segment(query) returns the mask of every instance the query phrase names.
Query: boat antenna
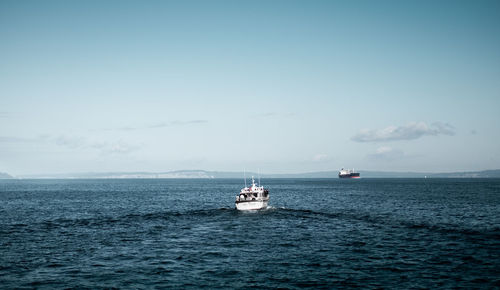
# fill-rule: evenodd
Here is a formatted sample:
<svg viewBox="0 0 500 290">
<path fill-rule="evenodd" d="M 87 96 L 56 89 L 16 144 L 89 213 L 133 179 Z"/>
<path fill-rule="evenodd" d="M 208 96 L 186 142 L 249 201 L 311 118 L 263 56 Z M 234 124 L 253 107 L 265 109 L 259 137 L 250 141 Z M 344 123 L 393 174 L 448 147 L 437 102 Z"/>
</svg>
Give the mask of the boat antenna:
<svg viewBox="0 0 500 290">
<path fill-rule="evenodd" d="M 244 175 L 245 189 L 247 187 L 246 180 L 246 170 L 244 167 Z"/>
<path fill-rule="evenodd" d="M 258 182 L 259 186 L 261 186 L 260 177 L 260 167 L 258 170 Z"/>
</svg>

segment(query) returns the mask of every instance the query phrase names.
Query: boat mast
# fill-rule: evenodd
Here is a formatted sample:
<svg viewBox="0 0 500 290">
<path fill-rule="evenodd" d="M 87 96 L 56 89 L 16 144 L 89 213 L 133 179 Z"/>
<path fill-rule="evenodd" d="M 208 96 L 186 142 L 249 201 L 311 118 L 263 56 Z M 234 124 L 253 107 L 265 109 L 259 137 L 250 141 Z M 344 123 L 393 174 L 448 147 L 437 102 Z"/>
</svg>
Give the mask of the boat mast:
<svg viewBox="0 0 500 290">
<path fill-rule="evenodd" d="M 259 186 L 261 186 L 260 175 L 260 169 L 258 169 L 258 182 Z"/>
<path fill-rule="evenodd" d="M 246 180 L 246 170 L 244 167 L 244 175 L 245 189 L 247 187 Z"/>
</svg>

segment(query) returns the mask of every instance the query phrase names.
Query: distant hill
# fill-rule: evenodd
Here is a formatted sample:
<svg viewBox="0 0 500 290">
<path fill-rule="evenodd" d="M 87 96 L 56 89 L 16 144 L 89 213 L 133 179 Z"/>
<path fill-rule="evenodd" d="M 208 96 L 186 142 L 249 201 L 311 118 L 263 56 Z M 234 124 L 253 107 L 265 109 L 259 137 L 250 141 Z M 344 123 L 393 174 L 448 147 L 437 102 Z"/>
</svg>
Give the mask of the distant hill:
<svg viewBox="0 0 500 290">
<path fill-rule="evenodd" d="M 25 178 L 50 178 L 73 179 L 90 179 L 131 178 L 216 178 L 211 175 L 209 171 L 197 170 L 185 170 L 183 171 L 157 172 L 95 172 L 79 173 L 57 174 L 26 175 L 20 177 Z"/>
<path fill-rule="evenodd" d="M 234 178 L 243 178 L 244 174 L 248 179 L 252 176 L 257 177 L 259 174 L 254 172 L 229 172 L 197 170 L 178 170 L 180 171 L 157 172 L 103 172 L 97 173 L 93 172 L 85 173 L 59 174 L 26 175 L 19 178 L 45 178 L 68 179 L 82 179 L 141 178 Z M 405 172 L 395 172 L 369 171 L 359 170 L 362 178 L 458 178 L 500 178 L 500 169 L 498 170 L 492 170 L 463 172 L 441 173 Z M 289 174 L 260 174 L 261 178 L 337 178 L 338 171 L 322 171 L 316 172 Z M 13 177 L 5 173 L 3 178 L 11 178 Z M 0 173 L 0 178 L 2 178 L 2 173 Z"/>
<path fill-rule="evenodd" d="M 10 175 L 9 174 L 0 172 L 0 179 L 11 179 L 14 178 Z"/>
<path fill-rule="evenodd" d="M 459 172 L 442 173 L 418 172 L 402 172 L 370 171 L 360 170 L 361 177 L 364 178 L 426 178 L 424 177 L 431 178 L 500 178 L 500 170 L 487 170 L 481 171 Z M 329 172 L 316 172 L 305 174 L 300 174 L 305 178 L 323 178 L 328 176 L 331 177 L 337 177 L 338 172 L 334 171 Z"/>
<path fill-rule="evenodd" d="M 500 169 L 496 169 L 498 170 L 491 170 L 477 171 L 465 172 L 443 173 L 435 173 L 427 177 L 444 178 L 500 178 Z"/>
</svg>

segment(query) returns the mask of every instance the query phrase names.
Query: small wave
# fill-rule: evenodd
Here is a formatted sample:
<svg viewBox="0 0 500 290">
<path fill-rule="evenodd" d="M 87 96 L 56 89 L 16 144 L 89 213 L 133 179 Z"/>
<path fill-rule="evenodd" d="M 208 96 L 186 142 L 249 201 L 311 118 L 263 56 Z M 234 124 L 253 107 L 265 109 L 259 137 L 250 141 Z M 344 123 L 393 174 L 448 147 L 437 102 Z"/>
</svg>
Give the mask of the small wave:
<svg viewBox="0 0 500 290">
<path fill-rule="evenodd" d="M 49 231 L 70 227 L 101 228 L 111 226 L 121 225 L 140 224 L 147 220 L 151 222 L 195 218 L 217 218 L 223 216 L 227 218 L 234 218 L 248 213 L 255 214 L 263 214 L 276 218 L 301 218 L 325 220 L 335 219 L 340 220 L 353 220 L 371 224 L 406 228 L 410 230 L 438 232 L 444 234 L 457 234 L 475 240 L 496 241 L 500 240 L 500 228 L 496 227 L 492 228 L 467 228 L 460 225 L 439 223 L 435 224 L 423 221 L 404 220 L 388 214 L 374 214 L 349 210 L 340 210 L 332 212 L 328 212 L 306 209 L 298 209 L 283 207 L 267 206 L 265 209 L 257 211 L 247 211 L 243 212 L 231 207 L 224 207 L 209 209 L 197 209 L 182 211 L 164 211 L 140 213 L 132 213 L 119 216 L 106 216 L 83 218 L 60 218 L 42 221 L 34 224 L 13 223 L 3 230 L 7 233 L 24 232 L 28 232 L 34 229 L 39 228 Z"/>
<path fill-rule="evenodd" d="M 297 217 L 336 219 L 340 219 L 355 220 L 372 224 L 393 226 L 407 228 L 413 230 L 425 230 L 447 234 L 458 234 L 466 236 L 473 239 L 483 239 L 492 241 L 496 241 L 500 240 L 500 230 L 498 227 L 477 229 L 472 229 L 453 224 L 436 224 L 420 221 L 411 221 L 399 219 L 389 214 L 373 214 L 361 212 L 349 211 L 327 212 L 318 211 L 306 209 L 297 209 L 281 207 L 277 208 L 271 206 L 271 210 L 281 214 L 292 214 Z"/>
<path fill-rule="evenodd" d="M 144 221 L 167 220 L 174 218 L 191 217 L 205 217 L 217 216 L 223 214 L 233 214 L 236 210 L 232 208 L 222 207 L 224 208 L 198 210 L 178 211 L 166 211 L 143 213 L 134 213 L 118 216 L 106 216 L 82 218 L 60 218 L 45 220 L 31 224 L 23 224 L 15 223 L 6 226 L 11 230 L 7 232 L 26 231 L 33 227 L 42 228 L 46 230 L 51 230 L 55 229 L 75 226 L 82 227 L 98 227 L 116 224 L 121 224 L 140 223 Z"/>
</svg>

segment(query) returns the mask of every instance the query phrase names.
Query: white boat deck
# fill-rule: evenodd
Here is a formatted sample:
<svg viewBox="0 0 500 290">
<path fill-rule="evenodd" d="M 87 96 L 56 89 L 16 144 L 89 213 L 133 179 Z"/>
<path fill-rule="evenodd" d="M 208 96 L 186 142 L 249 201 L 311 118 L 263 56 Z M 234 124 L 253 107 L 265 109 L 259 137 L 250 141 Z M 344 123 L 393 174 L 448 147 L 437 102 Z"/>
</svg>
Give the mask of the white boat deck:
<svg viewBox="0 0 500 290">
<path fill-rule="evenodd" d="M 262 186 L 257 186 L 253 177 L 252 178 L 252 184 L 250 187 L 246 187 L 242 189 L 236 199 L 235 203 L 238 210 L 250 210 L 259 209 L 267 207 L 269 199 L 269 192 Z"/>
</svg>

